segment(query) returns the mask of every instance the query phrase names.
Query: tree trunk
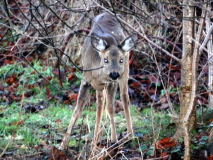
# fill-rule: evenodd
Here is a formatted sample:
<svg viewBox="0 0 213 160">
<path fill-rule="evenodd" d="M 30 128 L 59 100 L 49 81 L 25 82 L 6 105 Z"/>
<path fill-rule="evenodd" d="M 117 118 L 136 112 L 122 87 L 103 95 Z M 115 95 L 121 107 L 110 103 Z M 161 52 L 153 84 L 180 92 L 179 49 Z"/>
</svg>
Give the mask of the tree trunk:
<svg viewBox="0 0 213 160">
<path fill-rule="evenodd" d="M 213 109 L 213 54 L 212 37 L 212 33 L 209 38 L 209 40 L 207 44 L 208 58 L 208 81 L 209 97 L 209 108 Z M 206 19 L 206 35 L 209 32 L 211 24 L 210 18 L 211 14 L 211 6 L 209 3 L 208 5 Z"/>
<path fill-rule="evenodd" d="M 181 61 L 181 83 L 180 102 L 180 103 L 179 124 L 176 132 L 174 136 L 175 139 L 178 139 L 179 137 L 183 137 L 184 133 L 183 126 L 183 120 L 185 116 L 189 106 L 191 98 L 192 82 L 192 66 L 193 60 L 192 56 L 193 50 L 193 41 L 192 43 L 193 34 L 194 26 L 193 28 L 194 23 L 193 22 L 194 12 L 194 8 L 192 3 L 188 0 L 184 0 L 183 3 L 183 53 Z M 189 125 L 190 130 L 194 127 L 196 119 L 196 118 L 195 114 L 192 115 L 190 119 L 190 127 Z M 195 113 L 196 112 L 194 110 L 193 113 Z"/>
<path fill-rule="evenodd" d="M 199 59 L 199 46 L 201 39 L 202 32 L 204 23 L 204 18 L 206 15 L 206 3 L 204 3 L 201 17 L 200 24 L 198 27 L 198 29 L 194 29 L 193 17 L 195 12 L 194 11 L 193 4 L 191 4 L 188 0 L 184 0 L 183 3 L 183 54 L 181 64 L 181 97 L 180 102 L 181 100 L 180 107 L 180 122 L 175 136 L 179 136 L 184 137 L 185 151 L 184 160 L 190 160 L 191 151 L 190 150 L 191 146 L 190 142 L 191 142 L 190 132 L 195 125 L 196 119 L 196 102 L 197 80 L 197 66 Z M 196 39 L 195 40 L 196 43 L 192 44 L 192 39 Z M 196 35 L 196 37 L 193 36 Z"/>
</svg>

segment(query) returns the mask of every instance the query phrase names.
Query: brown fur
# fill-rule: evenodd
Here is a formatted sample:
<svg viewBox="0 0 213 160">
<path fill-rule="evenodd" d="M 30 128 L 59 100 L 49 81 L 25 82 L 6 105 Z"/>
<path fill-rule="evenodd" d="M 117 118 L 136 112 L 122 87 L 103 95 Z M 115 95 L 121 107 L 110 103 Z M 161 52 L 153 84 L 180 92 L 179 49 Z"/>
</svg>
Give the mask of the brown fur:
<svg viewBox="0 0 213 160">
<path fill-rule="evenodd" d="M 105 100 L 106 98 L 106 108 L 110 119 L 111 133 L 111 139 L 113 143 L 117 141 L 116 131 L 114 121 L 114 99 L 117 89 L 118 84 L 120 88 L 120 96 L 124 107 L 124 111 L 127 123 L 127 130 L 128 134 L 132 136 L 133 134 L 131 119 L 129 109 L 128 83 L 129 73 L 129 67 L 128 63 L 129 57 L 129 50 L 133 47 L 135 42 L 137 38 L 136 36 L 131 36 L 126 39 L 122 28 L 119 23 L 115 17 L 107 13 L 102 13 L 104 14 L 99 15 L 94 19 L 94 23 L 91 31 L 87 38 L 86 38 L 82 48 L 82 54 L 83 68 L 85 69 L 96 68 L 102 66 L 104 67 L 101 69 L 95 70 L 83 73 L 83 78 L 82 80 L 78 98 L 76 107 L 73 114 L 67 131 L 61 144 L 60 149 L 64 149 L 68 147 L 69 139 L 74 125 L 81 113 L 85 104 L 87 101 L 91 87 L 93 87 L 96 91 L 97 106 L 96 117 L 96 121 L 94 135 L 93 145 L 95 146 L 98 140 L 100 130 L 102 114 L 104 109 Z M 120 77 L 113 75 L 116 77 L 110 76 L 113 72 Z"/>
</svg>

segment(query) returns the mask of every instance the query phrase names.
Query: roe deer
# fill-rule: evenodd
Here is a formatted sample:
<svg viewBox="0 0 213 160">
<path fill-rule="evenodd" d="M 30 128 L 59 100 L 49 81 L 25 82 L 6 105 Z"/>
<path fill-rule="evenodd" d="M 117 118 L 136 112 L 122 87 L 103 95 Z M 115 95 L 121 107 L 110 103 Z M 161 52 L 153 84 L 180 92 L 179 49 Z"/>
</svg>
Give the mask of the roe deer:
<svg viewBox="0 0 213 160">
<path fill-rule="evenodd" d="M 93 144 L 95 147 L 98 140 L 100 130 L 102 114 L 104 109 L 105 97 L 106 95 L 106 107 L 109 117 L 110 121 L 111 133 L 111 141 L 116 143 L 117 139 L 116 132 L 114 121 L 114 100 L 117 89 L 117 84 L 119 84 L 120 90 L 120 96 L 124 107 L 124 111 L 127 124 L 127 133 L 131 136 L 133 136 L 133 132 L 129 108 L 128 83 L 129 73 L 129 52 L 134 46 L 137 39 L 137 34 L 134 34 L 125 39 L 125 36 L 122 28 L 116 17 L 107 13 L 103 13 L 95 17 L 93 26 L 90 33 L 85 40 L 82 49 L 82 55 L 83 67 L 84 69 L 95 68 L 102 66 L 102 68 L 97 70 L 93 70 L 85 73 L 84 71 L 76 106 L 74 111 L 67 131 L 60 146 L 60 149 L 67 149 L 71 133 L 74 125 L 81 113 L 85 104 L 87 101 L 91 87 L 93 87 L 96 91 L 97 107 L 96 116 L 96 120 Z"/>
</svg>

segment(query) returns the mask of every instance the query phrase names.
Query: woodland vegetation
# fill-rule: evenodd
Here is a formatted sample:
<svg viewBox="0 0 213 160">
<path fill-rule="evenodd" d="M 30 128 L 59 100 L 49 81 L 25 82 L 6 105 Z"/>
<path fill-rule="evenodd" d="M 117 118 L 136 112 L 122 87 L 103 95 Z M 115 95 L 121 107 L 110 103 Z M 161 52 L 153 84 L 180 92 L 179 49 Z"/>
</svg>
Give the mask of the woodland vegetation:
<svg viewBox="0 0 213 160">
<path fill-rule="evenodd" d="M 0 5 L 0 144 L 0 159 L 48 159 L 52 160 L 79 159 L 156 159 L 213 160 L 213 48 L 212 44 L 213 28 L 213 2 L 209 0 L 113 0 L 44 0 L 1 0 Z M 136 46 L 130 53 L 129 65 L 130 69 L 129 92 L 131 103 L 131 113 L 133 121 L 134 138 L 123 142 L 126 132 L 123 110 L 119 95 L 116 95 L 116 122 L 120 143 L 111 146 L 109 140 L 109 120 L 106 115 L 102 124 L 102 139 L 99 143 L 100 154 L 94 155 L 90 147 L 95 118 L 95 92 L 91 90 L 91 95 L 82 116 L 78 121 L 67 151 L 60 151 L 58 148 L 68 125 L 78 94 L 80 83 L 82 78 L 81 51 L 82 43 L 89 32 L 95 16 L 105 11 L 116 16 L 120 14 L 123 18 L 117 17 L 127 36 L 135 32 L 139 35 Z"/>
</svg>

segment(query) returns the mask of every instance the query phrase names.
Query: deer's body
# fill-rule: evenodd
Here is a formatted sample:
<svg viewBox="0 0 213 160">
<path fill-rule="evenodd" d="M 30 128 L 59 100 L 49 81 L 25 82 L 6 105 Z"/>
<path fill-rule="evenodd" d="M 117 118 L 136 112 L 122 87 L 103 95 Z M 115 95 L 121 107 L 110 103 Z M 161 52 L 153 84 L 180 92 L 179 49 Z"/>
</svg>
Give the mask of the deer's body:
<svg viewBox="0 0 213 160">
<path fill-rule="evenodd" d="M 92 68 L 96 68 L 101 66 L 101 58 L 99 54 L 93 46 L 92 47 L 91 40 L 91 35 L 94 33 L 98 35 L 102 35 L 104 40 L 107 41 L 108 46 L 109 45 L 113 44 L 118 46 L 118 42 L 120 42 L 125 39 L 125 37 L 122 29 L 116 18 L 116 17 L 110 15 L 106 13 L 98 16 L 94 19 L 94 23 L 91 31 L 89 35 L 85 40 L 82 52 L 83 64 L 84 69 Z M 87 82 L 91 84 L 94 89 L 99 90 L 103 90 L 106 85 L 111 81 L 109 76 L 108 75 L 104 75 L 102 69 L 98 70 L 96 70 L 89 72 L 84 72 L 84 78 Z"/>
<path fill-rule="evenodd" d="M 127 123 L 127 130 L 128 134 L 133 135 L 130 113 L 129 112 L 128 80 L 129 76 L 129 68 L 128 64 L 129 56 L 129 50 L 134 46 L 134 42 L 137 37 L 128 37 L 126 40 L 122 28 L 119 23 L 115 17 L 107 13 L 102 13 L 104 14 L 99 15 L 94 19 L 94 23 L 91 31 L 87 38 L 86 38 L 82 48 L 82 54 L 83 68 L 86 69 L 95 68 L 103 66 L 103 68 L 83 73 L 83 78 L 82 80 L 76 107 L 73 114 L 66 134 L 61 144 L 60 149 L 64 149 L 67 148 L 72 129 L 78 117 L 79 117 L 88 98 L 91 87 L 93 87 L 96 91 L 97 106 L 96 119 L 93 144 L 96 145 L 100 129 L 102 114 L 104 109 L 105 97 L 106 99 L 106 108 L 110 119 L 111 133 L 111 138 L 112 142 L 116 142 L 117 140 L 114 121 L 114 99 L 117 89 L 117 84 L 119 84 L 120 90 L 120 97 L 122 101 L 124 108 L 125 115 Z"/>
</svg>

